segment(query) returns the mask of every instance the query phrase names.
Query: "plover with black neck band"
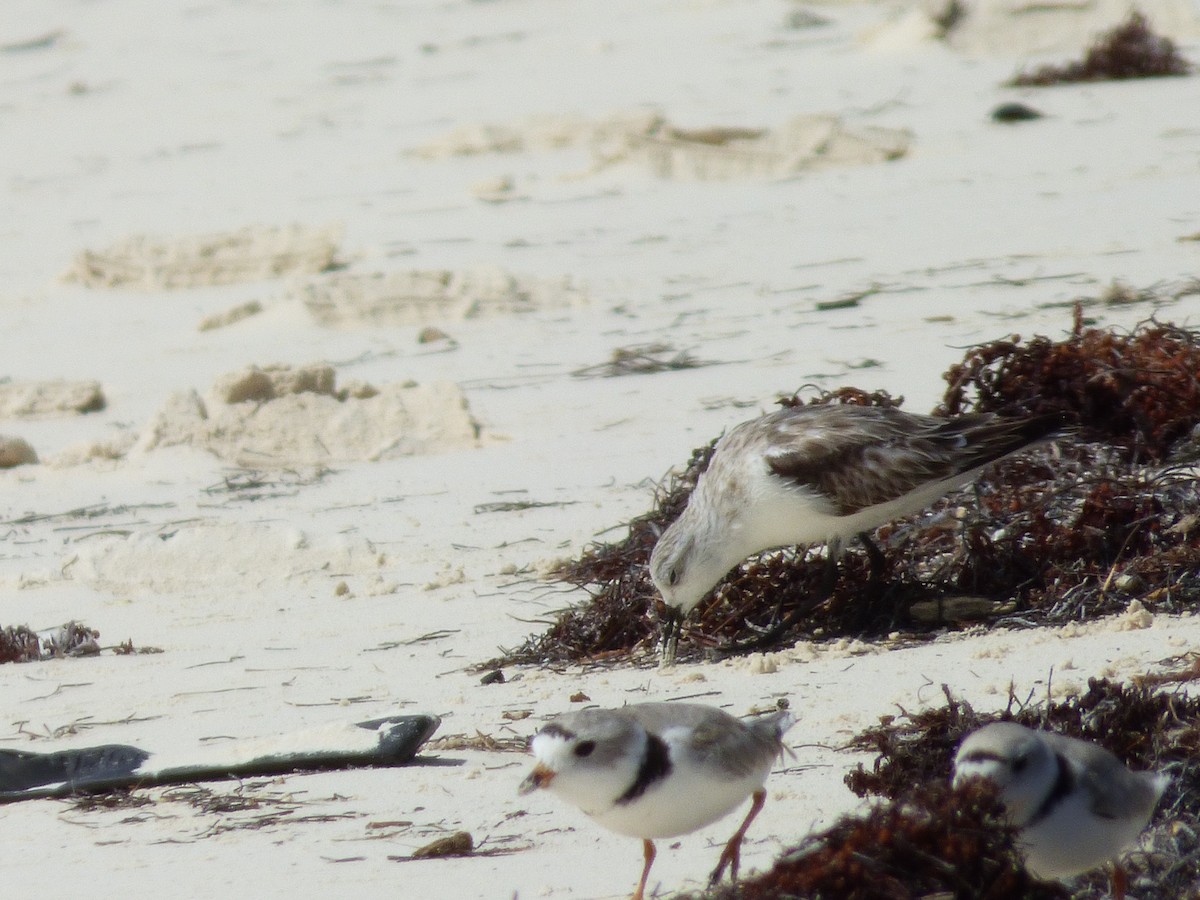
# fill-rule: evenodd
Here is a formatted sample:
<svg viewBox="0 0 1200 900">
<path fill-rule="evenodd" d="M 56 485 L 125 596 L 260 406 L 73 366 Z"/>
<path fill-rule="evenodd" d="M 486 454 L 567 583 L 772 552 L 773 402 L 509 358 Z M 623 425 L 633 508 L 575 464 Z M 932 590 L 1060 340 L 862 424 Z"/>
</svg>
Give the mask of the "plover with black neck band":
<svg viewBox="0 0 1200 900">
<path fill-rule="evenodd" d="M 1110 862 L 1114 865 L 1113 894 L 1119 900 L 1124 895 L 1126 878 L 1118 857 L 1139 838 L 1170 779 L 1151 771 L 1132 771 L 1110 752 L 1090 742 L 1021 726 L 1013 722 L 998 722 L 982 727 L 964 738 L 954 760 L 954 784 L 979 776 L 997 784 L 1008 817 L 1018 829 L 1026 866 L 1036 878 L 1057 879 L 1078 875 Z"/>
<path fill-rule="evenodd" d="M 537 762 L 519 788 L 522 795 L 540 788 L 556 793 L 610 831 L 643 839 L 644 866 L 632 900 L 642 900 L 655 854 L 654 840 L 684 835 L 719 820 L 750 798 L 752 807 L 724 849 L 709 881 L 716 884 L 727 867 L 733 879 L 737 877 L 742 839 L 765 802 L 764 782 L 783 749 L 782 736 L 795 721 L 790 713 L 783 711 L 744 721 L 715 708 L 698 704 L 662 702 L 631 705 L 616 709 L 587 709 L 556 717 L 535 735 L 530 745 Z"/>
</svg>

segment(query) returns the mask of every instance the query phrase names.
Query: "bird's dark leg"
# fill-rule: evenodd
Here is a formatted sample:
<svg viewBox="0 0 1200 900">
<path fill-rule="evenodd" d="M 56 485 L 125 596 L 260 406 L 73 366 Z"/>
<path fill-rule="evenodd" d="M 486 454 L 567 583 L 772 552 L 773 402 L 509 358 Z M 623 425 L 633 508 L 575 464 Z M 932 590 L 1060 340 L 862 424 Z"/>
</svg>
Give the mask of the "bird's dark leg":
<svg viewBox="0 0 1200 900">
<path fill-rule="evenodd" d="M 874 542 L 867 532 L 859 532 L 857 536 L 862 543 L 869 559 L 870 565 L 870 578 L 872 582 L 878 582 L 881 578 L 887 567 L 886 557 Z"/>
<path fill-rule="evenodd" d="M 838 571 L 838 565 L 841 553 L 841 541 L 835 538 L 827 542 L 826 551 L 826 559 L 822 576 L 820 591 L 820 596 L 824 599 L 831 597 L 836 586 Z"/>
<path fill-rule="evenodd" d="M 683 614 L 677 607 L 668 606 L 661 625 L 661 665 L 666 666 L 674 665 L 679 637 L 681 630 Z"/>
<path fill-rule="evenodd" d="M 836 583 L 838 572 L 838 561 L 841 545 L 839 540 L 831 539 L 827 544 L 826 552 L 827 556 L 820 586 L 817 593 L 806 602 L 793 607 L 788 614 L 767 630 L 756 637 L 740 643 L 732 642 L 714 650 L 713 654 L 718 659 L 772 647 L 780 641 L 790 628 L 804 616 L 831 597 Z"/>
<path fill-rule="evenodd" d="M 631 900 L 643 900 L 644 891 L 647 883 L 650 870 L 656 854 L 655 844 L 650 839 L 643 839 L 644 851 L 644 865 L 640 880 Z"/>
<path fill-rule="evenodd" d="M 710 876 L 710 886 L 718 883 L 727 865 L 730 871 L 731 881 L 736 881 L 738 872 L 740 857 L 740 847 L 744 837 L 750 825 L 763 807 L 766 797 L 766 791 L 761 789 L 754 792 L 752 796 L 752 805 L 746 817 L 737 831 L 729 841 L 723 851 L 716 868 Z"/>
</svg>

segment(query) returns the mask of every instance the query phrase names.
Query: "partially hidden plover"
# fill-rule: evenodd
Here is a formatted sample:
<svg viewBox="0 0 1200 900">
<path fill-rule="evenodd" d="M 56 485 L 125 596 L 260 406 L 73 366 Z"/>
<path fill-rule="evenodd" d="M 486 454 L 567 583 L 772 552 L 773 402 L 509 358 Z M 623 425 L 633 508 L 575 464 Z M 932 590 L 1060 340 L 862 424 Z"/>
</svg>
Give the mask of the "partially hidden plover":
<svg viewBox="0 0 1200 900">
<path fill-rule="evenodd" d="M 1118 857 L 1139 838 L 1170 779 L 1155 772 L 1129 770 L 1115 755 L 1091 742 L 1028 728 L 1013 722 L 996 722 L 974 731 L 962 741 L 954 760 L 954 784 L 976 776 L 988 779 L 997 785 L 1009 819 L 1018 828 L 1026 867 L 1035 876 L 1046 880 L 1075 876 L 1111 862 L 1114 866 L 1113 891 L 1118 900 L 1125 892 L 1125 874 Z"/>
</svg>

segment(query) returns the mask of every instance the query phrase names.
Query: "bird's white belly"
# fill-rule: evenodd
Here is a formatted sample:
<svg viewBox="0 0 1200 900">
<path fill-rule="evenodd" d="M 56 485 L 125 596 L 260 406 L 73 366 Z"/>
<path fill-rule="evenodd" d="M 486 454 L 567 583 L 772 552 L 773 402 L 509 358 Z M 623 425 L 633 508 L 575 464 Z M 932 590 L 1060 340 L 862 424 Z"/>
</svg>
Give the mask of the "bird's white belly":
<svg viewBox="0 0 1200 900">
<path fill-rule="evenodd" d="M 631 803 L 614 805 L 594 815 L 595 821 L 612 831 L 634 837 L 655 839 L 673 837 L 689 833 L 714 822 L 731 813 L 755 791 L 761 788 L 770 769 L 770 765 L 744 778 L 733 780 L 718 780 L 693 767 L 675 767 L 668 776 L 647 789 L 645 793 Z"/>
<path fill-rule="evenodd" d="M 826 500 L 790 486 L 760 493 L 757 499 L 757 508 L 753 515 L 745 516 L 742 543 L 755 549 L 747 550 L 747 556 L 762 549 L 785 546 L 847 541 L 861 532 L 870 532 L 881 525 L 924 509 L 944 495 L 970 481 L 979 471 L 974 470 L 952 478 L 928 484 L 892 500 L 863 509 L 850 515 L 837 515 Z"/>
<path fill-rule="evenodd" d="M 1112 820 L 1096 817 L 1088 807 L 1089 799 L 1082 792 L 1062 802 L 1052 815 L 1021 833 L 1027 868 L 1032 874 L 1044 878 L 1061 878 L 1073 876 L 1094 869 L 1119 856 L 1122 850 L 1136 840 L 1143 826 L 1140 820 Z"/>
</svg>

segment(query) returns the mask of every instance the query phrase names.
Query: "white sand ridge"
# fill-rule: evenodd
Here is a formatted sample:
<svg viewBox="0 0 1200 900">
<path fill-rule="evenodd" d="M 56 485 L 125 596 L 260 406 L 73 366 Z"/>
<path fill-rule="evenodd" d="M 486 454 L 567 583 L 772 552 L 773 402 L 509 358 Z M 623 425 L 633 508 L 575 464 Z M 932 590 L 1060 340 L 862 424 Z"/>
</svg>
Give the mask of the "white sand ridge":
<svg viewBox="0 0 1200 900">
<path fill-rule="evenodd" d="M 501 269 L 482 267 L 463 271 L 437 270 L 416 270 L 367 274 L 335 273 L 310 281 L 301 288 L 302 299 L 310 313 L 320 324 L 328 326 L 399 326 L 527 313 L 542 309 L 576 307 L 587 303 L 587 293 L 566 278 L 550 279 L 515 275 Z"/>
<path fill-rule="evenodd" d="M 333 367 L 321 365 L 298 367 L 278 365 L 261 368 L 255 366 L 219 377 L 205 399 L 194 390 L 173 394 L 140 434 L 135 448 L 143 452 L 182 444 L 203 449 L 235 464 L 256 467 L 277 467 L 386 459 L 475 446 L 480 432 L 459 386 L 448 382 L 387 384 L 378 387 L 358 382 L 337 389 Z"/>
<path fill-rule="evenodd" d="M 100 384 L 95 381 L 81 381 L 49 380 L 0 383 L 0 418 L 22 418 L 80 414 L 99 411 L 105 408 L 106 400 Z"/>
<path fill-rule="evenodd" d="M 351 575 L 376 576 L 382 586 L 387 557 L 361 536 L 345 535 L 317 537 L 287 523 L 244 523 L 214 522 L 177 527 L 166 534 L 157 529 L 140 531 L 127 535 L 102 536 L 77 545 L 61 566 L 65 578 L 85 583 L 96 589 L 117 593 L 174 593 L 198 591 L 207 596 L 215 589 L 246 590 L 293 581 L 330 581 Z"/>
<path fill-rule="evenodd" d="M 295 225 L 286 227 L 250 226 L 227 232 L 170 239 L 134 236 L 125 239 L 102 251 L 83 250 L 62 279 L 92 288 L 131 288 L 149 291 L 223 285 L 262 280 L 295 273 L 310 274 L 325 271 L 334 266 L 341 229 L 336 226 L 317 228 Z"/>
<path fill-rule="evenodd" d="M 581 146 L 589 148 L 594 159 L 593 172 L 627 162 L 647 169 L 660 178 L 692 180 L 718 180 L 783 177 L 833 166 L 875 164 L 905 156 L 913 138 L 906 130 L 849 125 L 836 115 L 795 116 L 776 128 L 718 126 L 703 128 L 684 128 L 672 124 L 660 113 L 638 112 L 591 121 L 577 117 L 535 117 L 514 125 L 477 125 L 460 128 L 415 150 L 417 156 L 431 159 L 492 153 L 513 153 Z"/>
</svg>

